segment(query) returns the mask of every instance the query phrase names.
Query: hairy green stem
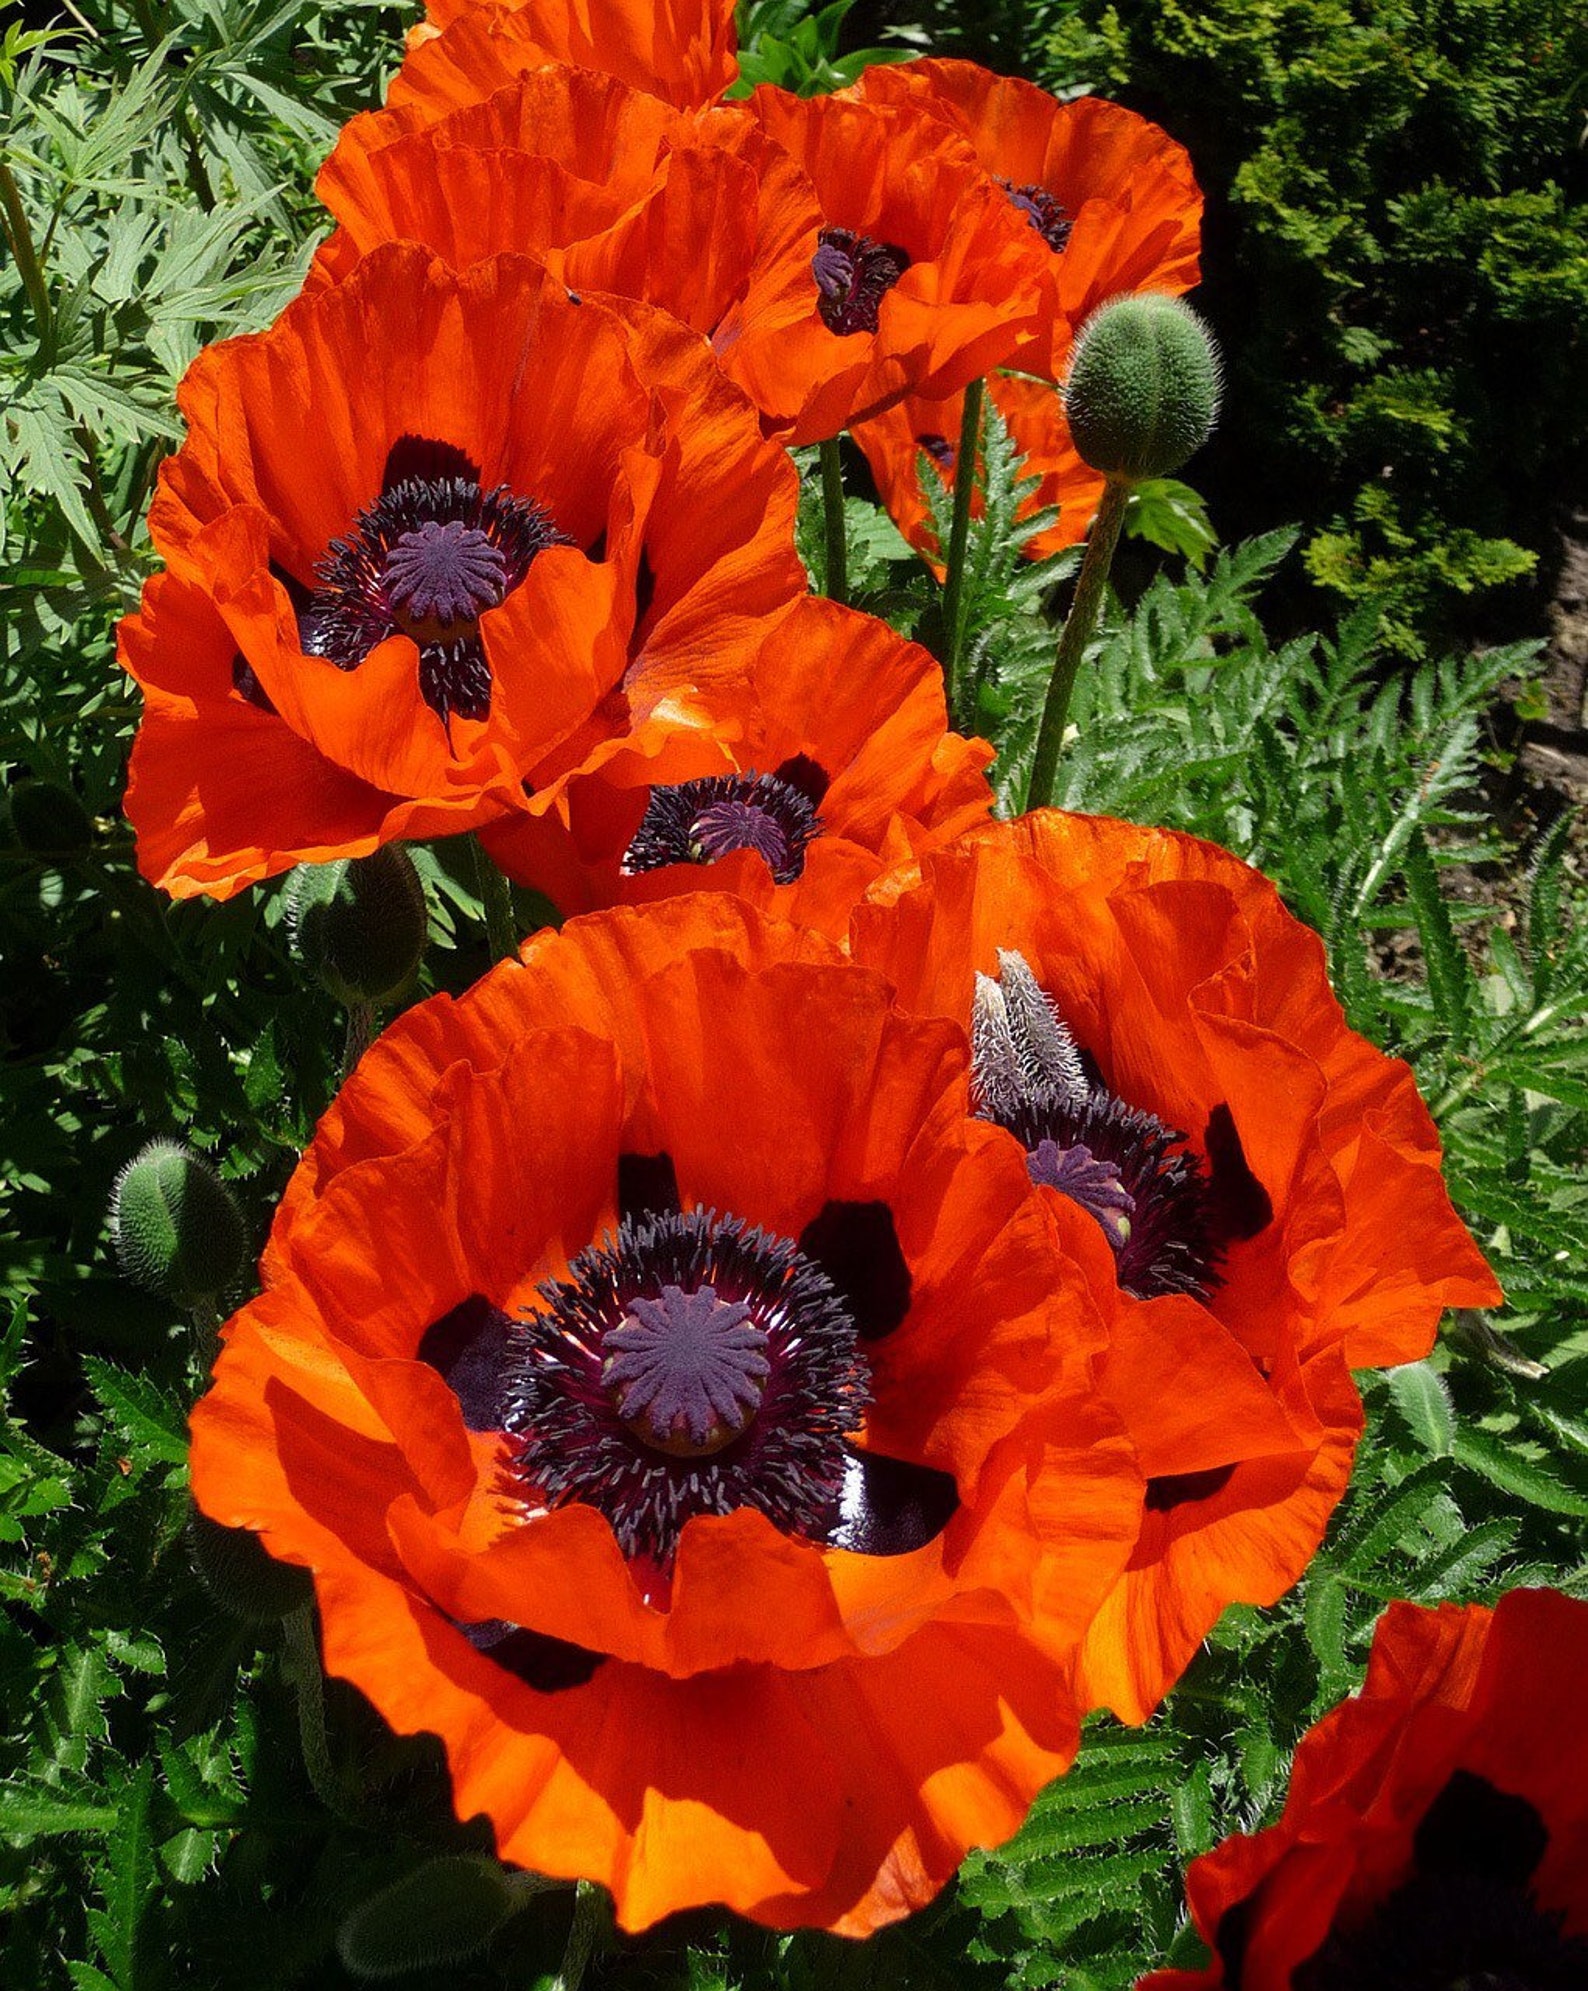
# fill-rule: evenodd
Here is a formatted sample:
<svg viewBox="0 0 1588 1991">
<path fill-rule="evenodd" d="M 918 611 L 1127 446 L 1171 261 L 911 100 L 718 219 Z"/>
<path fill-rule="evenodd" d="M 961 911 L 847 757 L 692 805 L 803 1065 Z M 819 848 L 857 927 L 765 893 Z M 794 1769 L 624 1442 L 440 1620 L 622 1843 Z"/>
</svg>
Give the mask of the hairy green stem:
<svg viewBox="0 0 1588 1991">
<path fill-rule="evenodd" d="M 576 1886 L 574 1913 L 557 1982 L 557 1991 L 580 1991 L 589 1962 L 610 1928 L 610 1907 L 604 1889 L 589 1882 L 579 1881 Z"/>
<path fill-rule="evenodd" d="M 46 282 L 36 252 L 26 213 L 17 184 L 4 158 L 0 155 L 0 222 L 29 300 L 46 360 L 54 359 L 54 321 Z"/>
<path fill-rule="evenodd" d="M 843 494 L 838 438 L 834 437 L 819 443 L 825 534 L 825 593 L 835 602 L 846 604 L 849 598 Z"/>
<path fill-rule="evenodd" d="M 1129 484 L 1111 478 L 1092 526 L 1074 596 L 1060 639 L 1039 729 L 1027 797 L 1028 810 L 1050 805 L 1066 719 L 1078 669 L 1099 614 L 1130 493 Z"/>
<path fill-rule="evenodd" d="M 342 1075 L 343 1082 L 371 1045 L 377 1033 L 377 1025 L 374 1005 L 367 1001 L 356 1001 L 348 1005 Z"/>
<path fill-rule="evenodd" d="M 85 500 L 89 513 L 105 542 L 114 553 L 122 556 L 130 550 L 126 539 L 115 524 L 106 501 L 100 474 L 97 443 L 93 433 L 85 422 L 80 422 L 75 431 L 86 465 Z"/>
<path fill-rule="evenodd" d="M 291 1612 L 282 1620 L 283 1670 L 292 1687 L 297 1707 L 301 1750 L 311 1786 L 328 1809 L 346 1822 L 357 1823 L 368 1817 L 368 1808 L 349 1790 L 331 1758 L 325 1715 L 324 1682 L 315 1627 L 315 1607 L 312 1601 Z"/>
<path fill-rule="evenodd" d="M 199 1358 L 201 1368 L 207 1377 L 217 1354 L 220 1323 L 220 1314 L 216 1296 L 207 1296 L 195 1302 L 188 1310 L 194 1333 L 195 1350 Z"/>
<path fill-rule="evenodd" d="M 511 885 L 476 837 L 471 837 L 475 859 L 477 884 L 485 919 L 493 962 L 516 956 L 519 940 L 513 911 Z"/>
<path fill-rule="evenodd" d="M 956 701 L 961 693 L 960 679 L 964 613 L 963 604 L 964 565 L 979 453 L 984 384 L 979 377 L 966 387 L 956 456 L 953 502 L 942 605 L 945 636 L 943 661 L 946 703 L 952 725 L 956 716 Z"/>
</svg>

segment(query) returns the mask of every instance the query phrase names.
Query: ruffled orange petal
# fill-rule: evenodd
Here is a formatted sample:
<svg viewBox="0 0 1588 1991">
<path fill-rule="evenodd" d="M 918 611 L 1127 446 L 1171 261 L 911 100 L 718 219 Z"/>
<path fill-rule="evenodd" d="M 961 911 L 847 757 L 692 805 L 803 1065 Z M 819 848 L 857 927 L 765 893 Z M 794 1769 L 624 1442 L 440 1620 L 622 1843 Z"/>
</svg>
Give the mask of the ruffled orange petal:
<svg viewBox="0 0 1588 1991">
<path fill-rule="evenodd" d="M 1063 103 L 1022 79 L 994 75 L 974 63 L 936 58 L 898 65 L 876 65 L 866 71 L 855 89 L 867 102 L 907 104 L 940 117 L 973 145 L 984 170 L 1012 193 L 1037 188 L 1054 198 L 1070 229 L 1062 250 L 1053 252 L 1031 223 L 1027 230 L 1042 247 L 1039 313 L 1008 361 L 1021 370 L 1057 380 L 1075 331 L 1099 304 L 1120 293 L 1149 290 L 1180 294 L 1198 282 L 1201 197 L 1187 153 L 1161 130 L 1122 106 L 1089 97 Z"/>
<path fill-rule="evenodd" d="M 684 107 L 707 104 L 720 96 L 737 74 L 734 10 L 730 0 L 518 0 L 511 7 L 477 4 L 477 0 L 435 0 L 427 9 L 430 27 L 411 37 L 403 65 L 390 87 L 389 102 L 394 106 L 415 101 L 450 109 L 481 99 L 522 72 L 553 62 L 611 74 L 634 87 Z"/>
<path fill-rule="evenodd" d="M 1298 1745 L 1286 1807 L 1278 1823 L 1253 1837 L 1235 1836 L 1191 1865 L 1187 1888 L 1196 1923 L 1216 1952 L 1207 1970 L 1158 1972 L 1143 1980 L 1144 1991 L 1212 1991 L 1239 1983 L 1253 1991 L 1288 1991 L 1293 1971 L 1316 1952 L 1335 1924 L 1356 1926 L 1415 1873 L 1417 1830 L 1456 1772 L 1471 1774 L 1531 1806 L 1547 1836 L 1527 1893 L 1572 1936 L 1588 1932 L 1588 1807 L 1583 1798 L 1588 1732 L 1580 1721 L 1559 1719 L 1558 1709 L 1572 1704 L 1588 1650 L 1588 1607 L 1554 1592 L 1521 1590 L 1502 1597 L 1495 1611 L 1444 1604 L 1433 1610 L 1393 1602 L 1379 1623 L 1363 1691 L 1327 1714 Z"/>
<path fill-rule="evenodd" d="M 908 392 L 945 396 L 1003 361 L 1035 314 L 1035 259 L 1021 226 L 963 141 L 913 106 L 879 106 L 852 99 L 801 99 L 764 85 L 748 101 L 768 137 L 788 154 L 815 189 L 823 227 L 847 229 L 906 252 L 910 264 L 879 302 L 877 330 L 834 334 L 821 319 L 814 275 L 810 275 L 803 313 L 795 317 L 783 290 L 724 322 L 715 341 L 722 364 L 762 410 L 767 426 L 795 444 L 819 440 L 883 410 Z"/>
<path fill-rule="evenodd" d="M 567 914 L 615 903 L 638 903 L 704 887 L 743 893 L 772 914 L 843 937 L 851 910 L 873 879 L 899 857 L 946 843 L 989 814 L 992 799 L 983 772 L 991 750 L 948 733 L 940 671 L 933 658 L 874 619 L 808 596 L 771 622 L 731 675 L 722 671 L 699 693 L 702 730 L 669 734 L 666 755 L 632 746 L 615 755 L 598 774 L 571 783 L 559 827 L 542 818 L 505 824 L 488 846 L 509 874 L 549 896 Z M 771 775 L 794 767 L 809 788 L 821 827 L 796 880 L 779 886 L 761 857 L 737 852 L 704 867 L 684 861 L 629 876 L 623 865 L 653 789 L 719 773 L 750 772 Z M 647 647 L 647 667 L 658 675 L 675 668 L 662 647 L 665 633 Z"/>
<path fill-rule="evenodd" d="M 1188 1337 L 1191 1355 L 1172 1387 L 1180 1406 L 1197 1389 L 1218 1393 L 1206 1399 L 1231 1415 L 1231 1434 L 1221 1444 L 1214 1429 L 1198 1444 L 1171 1427 L 1149 1434 L 1140 1422 L 1141 1394 L 1116 1403 L 1133 1437 L 1148 1443 L 1142 1462 L 1149 1475 L 1147 1515 L 1129 1566 L 1088 1629 L 1078 1672 L 1084 1705 L 1107 1707 L 1125 1722 L 1145 1722 L 1174 1686 L 1227 1605 L 1272 1605 L 1303 1576 L 1347 1487 L 1362 1422 L 1359 1399 L 1338 1349 L 1321 1353 L 1303 1370 L 1263 1388 L 1267 1411 L 1225 1357 L 1210 1363 L 1204 1336 Z M 1125 1347 L 1151 1327 L 1150 1308 L 1123 1308 L 1115 1346 Z"/>
</svg>

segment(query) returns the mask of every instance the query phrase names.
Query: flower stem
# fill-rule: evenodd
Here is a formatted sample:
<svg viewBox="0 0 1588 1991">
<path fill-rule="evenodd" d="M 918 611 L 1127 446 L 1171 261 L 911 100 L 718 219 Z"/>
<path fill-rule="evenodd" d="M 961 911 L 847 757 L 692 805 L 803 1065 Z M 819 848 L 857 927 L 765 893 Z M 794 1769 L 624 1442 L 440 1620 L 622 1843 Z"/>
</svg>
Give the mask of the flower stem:
<svg viewBox="0 0 1588 1991">
<path fill-rule="evenodd" d="M 217 1354 L 220 1323 L 219 1310 L 215 1296 L 207 1296 L 196 1301 L 188 1310 L 194 1334 L 194 1345 L 201 1369 L 207 1377 Z"/>
<path fill-rule="evenodd" d="M 500 961 L 517 955 L 518 938 L 513 911 L 511 885 L 476 838 L 471 838 L 474 849 L 477 883 L 484 913 L 493 961 Z"/>
<path fill-rule="evenodd" d="M 1071 608 L 1062 630 L 1038 734 L 1027 797 L 1028 810 L 1050 805 L 1066 719 L 1076 676 L 1099 613 L 1130 494 L 1128 483 L 1109 479 L 1089 537 Z"/>
<path fill-rule="evenodd" d="M 297 1706 L 300 1741 L 305 1769 L 314 1792 L 337 1817 L 354 1824 L 370 1822 L 374 1815 L 337 1770 L 330 1752 L 324 1701 L 324 1682 L 315 1625 L 315 1607 L 312 1601 L 289 1613 L 282 1621 L 283 1644 L 282 1669 L 293 1690 Z"/>
<path fill-rule="evenodd" d="M 830 600 L 846 605 L 849 598 L 843 496 L 838 437 L 821 441 L 819 446 L 823 496 L 826 558 L 825 591 Z"/>
<path fill-rule="evenodd" d="M 355 1001 L 348 1006 L 345 1045 L 341 1077 L 345 1080 L 370 1046 L 377 1033 L 374 1004 L 366 1001 Z"/>
<path fill-rule="evenodd" d="M 17 266 L 36 324 L 42 355 L 46 362 L 54 359 L 54 324 L 47 285 L 36 252 L 24 205 L 17 184 L 4 160 L 0 156 L 0 225 Z"/>
<path fill-rule="evenodd" d="M 556 1981 L 556 1991 L 579 1991 L 591 1959 L 610 1926 L 610 1911 L 605 1890 L 589 1882 L 579 1881 L 576 1886 L 574 1911 L 560 1972 Z"/>
<path fill-rule="evenodd" d="M 965 557 L 979 452 L 984 383 L 979 377 L 965 389 L 958 446 L 955 461 L 955 483 L 943 598 L 945 694 L 951 725 L 955 717 L 959 683 L 963 634 L 963 589 Z"/>
</svg>

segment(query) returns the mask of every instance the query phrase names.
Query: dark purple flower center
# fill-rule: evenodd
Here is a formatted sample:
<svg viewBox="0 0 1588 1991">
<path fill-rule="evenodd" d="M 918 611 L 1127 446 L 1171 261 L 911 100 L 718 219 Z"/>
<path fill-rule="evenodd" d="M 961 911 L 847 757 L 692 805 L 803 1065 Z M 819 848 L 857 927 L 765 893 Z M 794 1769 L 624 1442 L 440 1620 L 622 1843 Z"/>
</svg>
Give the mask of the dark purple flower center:
<svg viewBox="0 0 1588 1991">
<path fill-rule="evenodd" d="M 480 721 L 491 709 L 491 672 L 479 631 L 480 617 L 501 604 L 522 581 L 535 556 L 548 545 L 570 543 L 540 506 L 503 486 L 484 491 L 477 467 L 452 446 L 405 436 L 392 448 L 381 495 L 358 514 L 346 536 L 333 542 L 315 570 L 318 587 L 295 591 L 301 640 L 305 653 L 325 657 L 344 670 L 356 669 L 377 645 L 397 633 L 410 637 L 418 647 L 420 693 L 444 723 L 453 715 Z"/>
<path fill-rule="evenodd" d="M 1115 1252 L 1120 1286 L 1141 1299 L 1169 1293 L 1204 1295 L 1216 1284 L 1218 1251 L 1212 1235 L 1205 1172 L 1182 1135 L 1093 1082 L 1072 1037 L 1020 954 L 1001 952 L 998 978 L 979 976 L 972 1027 L 977 1112 L 1011 1131 L 1026 1149 L 1030 1178 L 1071 1198 L 1100 1224 Z"/>
<path fill-rule="evenodd" d="M 634 1298 L 621 1323 L 604 1334 L 605 1379 L 614 1404 L 628 1429 L 650 1446 L 678 1457 L 696 1457 L 718 1452 L 740 1435 L 758 1410 L 771 1365 L 766 1354 L 767 1332 L 756 1324 L 748 1302 L 723 1300 L 709 1284 L 690 1292 L 667 1284 L 656 1298 Z"/>
<path fill-rule="evenodd" d="M 506 592 L 508 570 L 505 555 L 484 530 L 456 520 L 430 520 L 400 538 L 389 550 L 384 563 L 384 588 L 402 629 L 417 640 L 449 641 L 475 627 L 480 615 L 501 602 Z"/>
<path fill-rule="evenodd" d="M 910 266 L 911 258 L 906 250 L 836 226 L 821 231 L 811 269 L 818 289 L 818 310 L 827 329 L 840 336 L 877 331 L 880 301 Z"/>
<path fill-rule="evenodd" d="M 679 863 L 708 864 L 737 850 L 753 850 L 765 860 L 775 882 L 786 885 L 801 876 L 807 847 L 823 831 L 817 809 L 806 792 L 777 776 L 750 771 L 742 774 L 706 777 L 680 784 L 655 787 L 623 860 L 624 873 L 635 874 Z"/>
<path fill-rule="evenodd" d="M 513 1330 L 505 1363 L 504 1426 L 517 1443 L 516 1471 L 527 1495 L 549 1506 L 588 1501 L 608 1517 L 625 1552 L 670 1566 L 683 1525 L 693 1516 L 756 1508 L 790 1536 L 823 1541 L 840 1528 L 853 1455 L 845 1440 L 860 1426 L 869 1397 L 869 1373 L 853 1320 L 827 1275 L 793 1243 L 705 1211 L 625 1218 L 615 1241 L 579 1253 L 564 1280 L 542 1287 L 542 1304 Z"/>
<path fill-rule="evenodd" d="M 1073 220 L 1052 193 L 1038 184 L 1028 184 L 1016 187 L 1008 179 L 1000 178 L 999 182 L 1011 203 L 1025 214 L 1030 224 L 1055 253 L 1063 253 L 1073 228 Z"/>
<path fill-rule="evenodd" d="M 1548 1843 L 1548 1833 L 1535 1806 L 1470 1772 L 1457 1770 L 1426 1814 L 1414 1839 L 1414 1873 L 1359 1921 L 1339 1923 L 1316 1954 L 1293 1970 L 1294 1991 L 1581 1991 L 1588 1982 L 1588 1939 L 1564 1935 L 1561 1916 L 1539 1907 L 1529 1885 Z"/>
<path fill-rule="evenodd" d="M 1028 1171 L 1033 1182 L 1056 1189 L 1084 1207 L 1109 1234 L 1117 1249 L 1122 1249 L 1130 1238 L 1135 1199 L 1123 1186 L 1119 1166 L 1094 1157 L 1083 1141 L 1061 1149 L 1052 1137 L 1044 1136 L 1028 1154 Z"/>
</svg>

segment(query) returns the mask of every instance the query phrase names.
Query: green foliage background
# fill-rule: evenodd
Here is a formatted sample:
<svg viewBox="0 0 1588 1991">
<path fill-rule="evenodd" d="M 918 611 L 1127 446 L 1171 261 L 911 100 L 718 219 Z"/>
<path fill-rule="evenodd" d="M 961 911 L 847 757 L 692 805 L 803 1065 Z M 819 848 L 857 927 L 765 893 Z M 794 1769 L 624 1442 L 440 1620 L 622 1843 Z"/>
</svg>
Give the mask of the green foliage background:
<svg viewBox="0 0 1588 1991">
<path fill-rule="evenodd" d="M 929 24 L 938 43 L 1028 74 L 1064 95 L 1086 88 L 1119 98 L 1165 124 L 1189 150 L 1208 199 L 1203 307 L 1219 328 L 1231 372 L 1226 429 L 1204 469 L 1226 527 L 1246 531 L 1298 515 L 1306 520 L 1305 569 L 1329 595 L 1379 606 L 1388 643 L 1416 657 L 1445 634 L 1489 625 L 1527 599 L 1518 583 L 1551 568 L 1560 527 L 1588 498 L 1588 20 L 1579 0 L 994 0 L 972 9 L 926 0 L 902 11 Z"/>
<path fill-rule="evenodd" d="M 1567 817 L 1505 810 L 1509 730 L 1495 703 L 1538 669 L 1526 646 L 1394 672 L 1375 616 L 1359 612 L 1330 635 L 1270 642 L 1259 608 L 1293 541 L 1273 532 L 1191 571 L 1173 555 L 1128 611 L 1115 603 L 1078 690 L 1063 802 L 1196 829 L 1260 862 L 1322 934 L 1354 1024 L 1413 1063 L 1446 1134 L 1453 1189 L 1508 1284 L 1505 1314 L 1453 1323 L 1431 1362 L 1367 1382 L 1371 1423 L 1353 1489 L 1304 1585 L 1277 1610 L 1229 1612 L 1165 1714 L 1139 1733 L 1096 1724 L 1076 1771 L 1044 1797 L 1014 1845 L 973 1859 L 933 1909 L 866 1945 L 773 1936 L 705 1913 L 608 1947 L 597 1902 L 502 1876 L 482 1822 L 454 1823 L 436 1748 L 393 1739 L 353 1691 L 321 1680 L 306 1607 L 265 1623 L 236 1617 L 237 1575 L 188 1519 L 184 1417 L 203 1380 L 191 1323 L 118 1279 L 103 1222 L 114 1174 L 151 1133 L 179 1134 L 209 1155 L 238 1191 L 256 1241 L 339 1070 L 344 1019 L 292 961 L 278 884 L 223 906 L 168 904 L 137 879 L 118 803 L 137 705 L 114 667 L 112 629 L 151 563 L 139 522 L 158 458 L 180 432 L 170 390 L 201 341 L 265 321 L 295 286 L 315 227 L 311 172 L 344 117 L 376 99 L 406 17 L 382 6 L 86 0 L 59 39 L 30 45 L 13 15 L 0 44 L 0 190 L 13 252 L 0 270 L 0 457 L 6 468 L 0 743 L 9 795 L 0 865 L 3 1048 L 0 1367 L 0 1908 L 7 1989 L 336 1986 L 379 1975 L 449 1987 L 555 1983 L 571 1922 L 598 1946 L 596 1983 L 765 1991 L 868 1986 L 1122 1986 L 1167 1954 L 1183 1955 L 1182 1862 L 1280 1805 L 1288 1755 L 1304 1726 L 1359 1679 L 1373 1620 L 1390 1596 L 1486 1598 L 1517 1582 L 1554 1582 L 1587 1597 L 1588 1034 L 1588 932 Z M 999 740 L 1005 802 L 1018 807 L 1066 560 L 1034 568 L 1017 553 L 1018 468 L 997 429 L 987 438 L 987 516 L 971 540 L 969 722 Z M 416 852 L 430 894 L 432 943 L 416 994 L 469 984 L 487 963 L 472 874 L 454 844 Z M 851 500 L 852 561 L 864 603 L 910 630 L 931 618 L 932 587 L 881 514 Z M 1185 502 L 1161 492 L 1138 518 L 1138 552 L 1175 533 Z M 1246 8 L 1254 39 L 1295 8 Z M 1540 373 L 1517 399 L 1549 415 Z"/>
</svg>

